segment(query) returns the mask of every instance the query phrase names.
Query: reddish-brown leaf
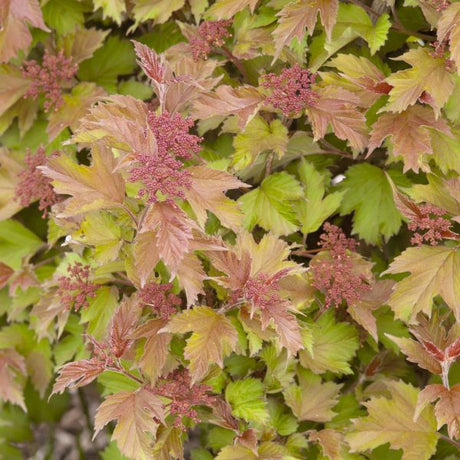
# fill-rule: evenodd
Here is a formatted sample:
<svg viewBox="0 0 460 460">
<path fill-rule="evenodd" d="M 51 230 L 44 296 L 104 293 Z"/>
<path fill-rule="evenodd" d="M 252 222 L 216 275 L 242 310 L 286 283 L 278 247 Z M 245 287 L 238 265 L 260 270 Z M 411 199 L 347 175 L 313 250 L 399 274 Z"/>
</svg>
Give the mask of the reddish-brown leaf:
<svg viewBox="0 0 460 460">
<path fill-rule="evenodd" d="M 26 408 L 22 392 L 22 388 L 16 378 L 18 374 L 26 375 L 26 367 L 24 357 L 18 353 L 13 349 L 4 349 L 0 351 L 0 398 L 4 400 L 20 406 L 26 412 Z"/>
<path fill-rule="evenodd" d="M 319 97 L 315 104 L 307 108 L 307 114 L 312 125 L 315 140 L 321 139 L 326 135 L 329 124 L 335 135 L 340 139 L 347 141 L 353 149 L 361 151 L 367 146 L 368 140 L 366 121 L 364 116 L 358 108 L 360 101 L 359 97 L 353 93 L 342 88 L 333 86 L 328 86 L 316 89 Z"/>
<path fill-rule="evenodd" d="M 156 433 L 159 424 L 158 421 L 164 423 L 164 408 L 161 399 L 146 388 L 143 387 L 133 392 L 129 391 L 125 391 L 108 396 L 98 409 L 95 418 L 95 437 L 106 424 L 113 420 L 117 420 L 117 424 L 112 435 L 112 439 L 116 441 L 121 452 L 125 455 L 136 460 L 144 460 L 152 457 L 151 450 L 151 445 Z"/>
<path fill-rule="evenodd" d="M 449 389 L 440 384 L 433 384 L 425 387 L 420 393 L 418 397 L 416 409 L 413 420 L 417 420 L 420 414 L 427 405 L 437 400 L 434 410 L 437 421 L 437 427 L 438 431 L 444 424 L 447 424 L 448 433 L 451 438 L 460 438 L 460 385 L 456 385 Z"/>
<path fill-rule="evenodd" d="M 165 333 L 158 333 L 159 330 L 166 326 L 167 321 L 160 319 L 150 319 L 135 330 L 132 336 L 137 339 L 143 338 L 147 339 L 144 344 L 143 353 L 139 360 L 139 365 L 143 373 L 148 376 L 152 385 L 163 373 L 163 369 L 166 363 L 169 352 L 169 344 L 173 334 Z"/>
<path fill-rule="evenodd" d="M 368 151 L 369 156 L 375 149 L 379 147 L 385 138 L 390 137 L 393 145 L 391 153 L 395 157 L 401 155 L 403 158 L 405 172 L 411 169 L 418 172 L 421 166 L 421 157 L 425 154 L 429 155 L 433 153 L 429 128 L 434 129 L 449 134 L 450 131 L 445 120 L 441 118 L 436 119 L 433 110 L 425 106 L 415 105 L 400 113 L 383 113 L 372 127 Z"/>
<path fill-rule="evenodd" d="M 288 45 L 295 36 L 300 44 L 305 34 L 305 29 L 308 29 L 309 35 L 313 34 L 317 20 L 318 12 L 320 15 L 329 40 L 331 37 L 332 29 L 336 21 L 338 9 L 338 0 L 299 0 L 301 1 L 287 3 L 285 7 L 278 13 L 279 18 L 278 26 L 273 33 L 276 48 L 275 61 L 280 54 L 284 46 Z"/>
<path fill-rule="evenodd" d="M 6 62 L 17 55 L 19 50 L 26 50 L 31 43 L 32 37 L 27 24 L 45 31 L 49 31 L 44 22 L 42 14 L 38 0 L 2 0 L 2 4 L 0 7 L 0 21 L 1 25 L 0 34 L 0 62 Z"/>
<path fill-rule="evenodd" d="M 133 340 L 132 334 L 142 311 L 139 307 L 139 303 L 137 297 L 134 295 L 128 298 L 124 298 L 120 305 L 115 312 L 112 318 L 109 333 L 109 340 L 111 351 L 117 358 L 122 357 L 129 348 Z"/>
<path fill-rule="evenodd" d="M 226 85 L 220 85 L 214 93 L 203 94 L 195 100 L 192 113 L 194 118 L 205 119 L 215 116 L 225 116 L 236 115 L 239 119 L 239 125 L 242 130 L 246 127 L 250 120 L 255 116 L 265 98 L 259 93 L 257 89 L 251 86 L 243 86 L 236 88 Z"/>
<path fill-rule="evenodd" d="M 67 387 L 72 388 L 80 387 L 88 384 L 92 381 L 105 370 L 104 364 L 97 359 L 94 358 L 89 360 L 83 360 L 69 363 L 60 368 L 58 377 L 55 383 L 51 394 L 62 393 Z"/>
<path fill-rule="evenodd" d="M 14 271 L 12 268 L 2 262 L 0 262 L 0 289 L 4 287 L 8 282 L 12 275 L 13 275 Z"/>
</svg>

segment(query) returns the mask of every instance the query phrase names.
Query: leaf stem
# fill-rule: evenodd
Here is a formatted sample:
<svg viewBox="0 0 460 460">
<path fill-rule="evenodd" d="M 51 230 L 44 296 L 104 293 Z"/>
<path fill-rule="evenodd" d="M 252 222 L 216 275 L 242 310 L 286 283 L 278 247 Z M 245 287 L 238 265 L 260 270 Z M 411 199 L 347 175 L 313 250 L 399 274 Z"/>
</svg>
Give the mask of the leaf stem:
<svg viewBox="0 0 460 460">
<path fill-rule="evenodd" d="M 136 226 L 136 230 L 140 229 L 139 228 L 139 223 L 136 217 L 130 209 L 124 204 L 121 205 L 121 206 L 127 213 L 131 218 L 135 224 Z"/>
<path fill-rule="evenodd" d="M 390 7 L 393 17 L 395 23 L 392 28 L 397 31 L 404 34 L 422 39 L 428 41 L 433 42 L 437 38 L 427 34 L 421 33 L 407 29 L 402 23 L 399 18 L 398 14 L 394 5 Z"/>
<path fill-rule="evenodd" d="M 449 377 L 448 378 L 449 370 L 451 362 L 447 360 L 441 362 L 442 374 L 442 380 L 444 387 L 448 390 L 450 390 Z"/>
<path fill-rule="evenodd" d="M 246 81 L 249 81 L 249 77 L 244 66 L 240 60 L 225 46 L 222 46 L 220 50 L 216 50 L 218 53 L 223 55 L 229 59 L 237 68 Z"/>
</svg>

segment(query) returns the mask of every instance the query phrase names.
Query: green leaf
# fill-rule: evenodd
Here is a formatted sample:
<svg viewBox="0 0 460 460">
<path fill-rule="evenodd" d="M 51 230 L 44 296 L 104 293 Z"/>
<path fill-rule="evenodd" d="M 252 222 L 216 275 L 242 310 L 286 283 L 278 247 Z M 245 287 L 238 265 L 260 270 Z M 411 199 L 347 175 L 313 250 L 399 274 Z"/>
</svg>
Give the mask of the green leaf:
<svg viewBox="0 0 460 460">
<path fill-rule="evenodd" d="M 56 30 L 59 35 L 64 35 L 73 31 L 77 27 L 83 27 L 84 23 L 84 14 L 87 10 L 87 9 L 84 3 L 77 0 L 49 0 L 42 8 L 43 17 L 46 24 L 52 29 Z"/>
<path fill-rule="evenodd" d="M 94 9 L 102 8 L 103 16 L 104 19 L 108 17 L 112 19 L 119 25 L 121 25 L 122 19 L 122 14 L 126 12 L 126 5 L 124 0 L 93 0 L 94 5 Z"/>
<path fill-rule="evenodd" d="M 299 385 L 294 384 L 288 387 L 283 393 L 286 403 L 292 410 L 299 421 L 329 422 L 336 414 L 332 409 L 336 404 L 341 385 L 331 382 L 322 382 L 320 377 L 309 372 L 302 372 L 299 376 Z"/>
<path fill-rule="evenodd" d="M 119 94 L 132 96 L 138 99 L 145 100 L 150 99 L 153 95 L 153 90 L 151 86 L 148 86 L 143 83 L 142 83 L 132 79 L 120 82 L 118 86 L 118 92 Z"/>
<path fill-rule="evenodd" d="M 113 313 L 118 305 L 118 292 L 115 287 L 103 286 L 97 290 L 96 297 L 89 299 L 89 306 L 81 311 L 81 323 L 88 323 L 87 332 L 98 340 L 103 339 L 106 335 L 108 324 L 112 317 Z"/>
<path fill-rule="evenodd" d="M 356 330 L 351 324 L 345 323 L 336 323 L 334 319 L 334 311 L 328 311 L 320 317 L 318 321 L 312 325 L 312 345 L 299 352 L 300 361 L 301 365 L 317 374 L 321 374 L 329 371 L 334 373 L 343 374 L 349 374 L 353 373 L 351 368 L 349 362 L 354 356 L 359 346 L 359 342 Z"/>
<path fill-rule="evenodd" d="M 137 27 L 141 23 L 150 20 L 154 20 L 158 24 L 162 24 L 168 20 L 174 11 L 180 9 L 184 6 L 185 0 L 156 0 L 152 2 L 152 0 L 137 0 L 133 9 L 134 18 L 136 22 L 133 28 Z"/>
<path fill-rule="evenodd" d="M 276 154 L 277 158 L 282 158 L 286 150 L 288 142 L 288 130 L 278 119 L 274 119 L 271 123 L 266 122 L 261 116 L 255 116 L 247 126 L 244 132 L 235 136 L 233 143 L 235 150 L 232 163 L 236 171 L 243 169 L 253 164 L 261 153 L 265 151 L 270 151 Z"/>
<path fill-rule="evenodd" d="M 377 20 L 373 28 L 367 31 L 367 32 L 363 38 L 368 42 L 371 53 L 373 55 L 384 45 L 388 37 L 388 34 L 392 24 L 388 13 L 383 13 Z"/>
<path fill-rule="evenodd" d="M 97 262 L 104 264 L 116 260 L 123 242 L 122 236 L 122 230 L 119 224 L 111 214 L 107 212 L 94 212 L 87 214 L 85 220 L 81 223 L 79 231 L 71 235 L 73 240 L 82 242 L 84 244 L 95 246 L 94 257 Z"/>
<path fill-rule="evenodd" d="M 128 457 L 124 456 L 119 450 L 116 443 L 117 442 L 111 441 L 100 455 L 102 460 L 129 460 Z"/>
<path fill-rule="evenodd" d="M 419 390 L 401 381 L 391 381 L 386 383 L 391 395 L 391 399 L 381 396 L 373 396 L 365 405 L 368 411 L 368 416 L 359 418 L 354 420 L 354 430 L 345 436 L 353 452 L 360 452 L 375 448 L 389 442 L 392 449 L 403 449 L 403 460 L 429 460 L 436 450 L 436 445 L 439 437 L 436 426 L 436 420 L 431 406 L 425 407 L 417 421 L 413 421 Z"/>
<path fill-rule="evenodd" d="M 152 31 L 139 37 L 139 42 L 144 44 L 152 48 L 158 53 L 163 53 L 167 49 L 172 46 L 185 40 L 184 36 L 182 34 L 178 25 L 174 22 L 169 22 L 162 24 L 158 24 L 154 26 Z"/>
<path fill-rule="evenodd" d="M 264 395 L 264 385 L 259 379 L 253 378 L 248 378 L 236 381 L 228 384 L 225 393 L 226 400 L 232 405 L 232 412 L 236 417 L 240 417 L 249 422 L 254 422 L 258 424 L 263 424 L 268 422 L 269 416 L 266 405 L 266 401 Z"/>
<path fill-rule="evenodd" d="M 402 222 L 402 216 L 396 208 L 393 198 L 391 186 L 383 170 L 367 163 L 362 163 L 349 168 L 345 174 L 346 178 L 341 184 L 340 189 L 345 192 L 339 211 L 344 215 L 354 211 L 353 224 L 353 232 L 370 244 L 378 244 L 382 235 L 387 239 L 398 232 Z M 402 175 L 396 171 L 387 171 L 394 181 L 401 183 Z"/>
<path fill-rule="evenodd" d="M 298 427 L 298 423 L 296 419 L 286 408 L 282 403 L 274 399 L 270 399 L 268 403 L 268 409 L 270 417 L 270 421 L 271 425 L 275 428 L 278 434 L 282 436 L 287 436 L 291 434 L 296 432 Z"/>
<path fill-rule="evenodd" d="M 111 371 L 105 371 L 104 373 L 98 376 L 97 380 L 103 387 L 102 396 L 110 394 L 115 394 L 124 391 L 133 391 L 139 388 L 139 384 L 130 378 L 120 373 Z"/>
<path fill-rule="evenodd" d="M 329 175 L 319 173 L 312 164 L 302 159 L 298 172 L 300 179 L 304 186 L 305 192 L 305 200 L 296 202 L 295 206 L 298 218 L 301 224 L 301 229 L 302 233 L 307 234 L 317 231 L 325 220 L 337 211 L 344 195 L 343 191 L 331 193 L 325 197 L 325 180 L 329 179 Z"/>
<path fill-rule="evenodd" d="M 95 52 L 92 58 L 81 63 L 78 73 L 78 78 L 81 80 L 91 81 L 96 83 L 104 88 L 110 93 L 115 93 L 117 90 L 117 80 L 120 75 L 132 74 L 136 66 L 135 54 L 131 43 L 112 34 L 107 40 L 105 44 Z"/>
<path fill-rule="evenodd" d="M 286 172 L 279 172 L 266 177 L 258 188 L 245 194 L 238 200 L 245 215 L 244 225 L 248 230 L 252 230 L 255 225 L 259 225 L 266 230 L 271 231 L 276 235 L 286 235 L 294 232 L 298 229 L 298 225 L 296 215 L 292 201 L 299 199 L 303 196 L 303 191 L 298 181 Z"/>
<path fill-rule="evenodd" d="M 0 221 L 0 260 L 14 269 L 17 270 L 21 268 L 23 259 L 34 254 L 44 243 L 33 233 L 17 221 L 10 219 L 9 220 Z"/>
</svg>

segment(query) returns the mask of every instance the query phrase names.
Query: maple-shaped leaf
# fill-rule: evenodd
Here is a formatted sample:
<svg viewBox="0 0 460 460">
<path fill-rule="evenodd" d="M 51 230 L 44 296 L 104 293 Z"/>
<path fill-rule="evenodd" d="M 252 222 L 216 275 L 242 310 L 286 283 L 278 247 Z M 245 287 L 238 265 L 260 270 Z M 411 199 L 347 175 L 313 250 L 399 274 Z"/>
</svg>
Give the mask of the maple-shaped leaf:
<svg viewBox="0 0 460 460">
<path fill-rule="evenodd" d="M 186 333 L 192 330 L 192 334 L 188 340 L 184 352 L 185 359 L 191 360 L 189 369 L 192 377 L 192 382 L 200 381 L 207 373 L 210 365 L 215 363 L 223 368 L 223 358 L 236 348 L 237 342 L 237 332 L 229 319 L 206 306 L 198 306 L 190 310 L 186 311 L 174 316 L 162 330 L 162 332 L 181 333 Z"/>
<path fill-rule="evenodd" d="M 172 458 L 182 460 L 184 460 L 184 448 L 182 440 L 182 432 L 180 428 L 174 427 L 168 427 L 160 426 L 158 430 L 156 440 L 152 450 L 153 456 L 155 460 L 169 460 Z"/>
<path fill-rule="evenodd" d="M 373 285 L 371 290 L 364 293 L 362 297 L 353 305 L 348 305 L 347 310 L 351 317 L 360 325 L 378 342 L 377 328 L 376 319 L 372 312 L 376 309 L 386 304 L 391 294 L 395 282 L 392 280 L 379 280 Z"/>
<path fill-rule="evenodd" d="M 338 9 L 338 0 L 298 0 L 287 4 L 278 14 L 279 18 L 278 25 L 273 33 L 276 49 L 274 60 L 278 58 L 284 46 L 289 45 L 294 37 L 301 43 L 305 35 L 305 29 L 308 29 L 309 35 L 313 34 L 317 20 L 318 12 L 321 17 L 321 21 L 325 28 L 328 39 L 331 38 L 332 29 L 336 21 Z"/>
<path fill-rule="evenodd" d="M 286 172 L 281 172 L 272 174 L 264 179 L 259 187 L 245 194 L 238 200 L 245 215 L 244 225 L 246 229 L 251 230 L 256 224 L 277 235 L 287 235 L 294 232 L 298 229 L 298 223 L 294 205 L 295 200 L 299 200 L 303 194 L 302 188 L 297 180 Z"/>
<path fill-rule="evenodd" d="M 156 146 L 155 139 L 152 131 L 147 127 L 148 106 L 142 101 L 130 96 L 112 95 L 92 107 L 83 118 L 79 119 L 79 124 L 72 139 L 68 142 L 78 143 L 91 146 L 95 142 L 103 141 L 104 145 L 121 150 L 126 153 L 146 151 L 156 152 Z"/>
<path fill-rule="evenodd" d="M 72 88 L 71 94 L 63 94 L 62 99 L 64 103 L 56 110 L 49 115 L 49 122 L 47 127 L 47 131 L 50 141 L 57 137 L 66 127 L 70 127 L 74 131 L 79 125 L 80 121 L 94 102 L 107 94 L 103 89 L 91 82 L 82 82 Z"/>
<path fill-rule="evenodd" d="M 352 92 L 358 96 L 363 107 L 371 107 L 383 94 L 387 94 L 390 90 L 391 86 L 385 82 L 385 76 L 382 71 L 369 60 L 361 56 L 356 56 L 349 54 L 339 54 L 328 62 L 328 65 L 336 68 L 338 72 L 320 72 L 321 80 L 326 84 L 331 85 L 340 86 L 347 90 Z"/>
<path fill-rule="evenodd" d="M 408 248 L 400 255 L 396 257 L 384 274 L 392 274 L 410 272 L 409 276 L 398 282 L 394 287 L 388 303 L 395 313 L 396 318 L 412 323 L 416 322 L 416 315 L 420 312 L 431 315 L 433 297 L 440 294 L 459 320 L 460 316 L 460 255 L 458 249 L 442 246 L 425 246 Z"/>
<path fill-rule="evenodd" d="M 436 431 L 436 420 L 431 407 L 426 406 L 415 423 L 414 418 L 419 390 L 401 381 L 388 381 L 386 385 L 391 395 L 391 399 L 383 396 L 375 396 L 365 403 L 368 413 L 367 417 L 361 417 L 353 420 L 354 424 L 352 431 L 345 436 L 351 448 L 351 452 L 361 452 L 375 448 L 388 442 L 392 449 L 403 449 L 402 460 L 429 460 L 435 451 L 439 435 Z"/>
<path fill-rule="evenodd" d="M 426 386 L 419 394 L 416 409 L 414 416 L 416 422 L 420 414 L 427 405 L 438 400 L 434 407 L 434 411 L 437 421 L 437 427 L 438 431 L 444 424 L 447 424 L 449 437 L 458 439 L 460 436 L 460 383 L 448 389 L 439 383 Z"/>
<path fill-rule="evenodd" d="M 305 199 L 294 203 L 298 218 L 301 224 L 301 229 L 302 233 L 307 234 L 317 231 L 324 221 L 338 210 L 339 206 L 345 192 L 335 192 L 325 196 L 326 186 L 325 182 L 327 177 L 316 170 L 312 164 L 302 159 L 298 171 L 299 177 L 305 188 Z"/>
<path fill-rule="evenodd" d="M 55 383 L 51 394 L 62 393 L 67 388 L 77 388 L 88 384 L 98 377 L 105 370 L 105 366 L 97 359 L 94 358 L 89 360 L 84 360 L 68 363 L 59 369 L 59 375 Z"/>
<path fill-rule="evenodd" d="M 225 196 L 226 190 L 249 186 L 227 172 L 217 170 L 204 166 L 194 166 L 187 169 L 191 175 L 191 185 L 184 192 L 187 200 L 195 214 L 200 225 L 203 228 L 207 220 L 207 212 L 208 210 L 215 214 L 223 224 L 229 228 L 234 229 L 240 228 L 243 218 L 243 216 L 236 202 Z"/>
<path fill-rule="evenodd" d="M 128 298 L 124 298 L 120 305 L 114 313 L 110 324 L 108 337 L 111 353 L 118 358 L 122 357 L 126 353 L 133 341 L 134 337 L 134 330 L 141 314 L 141 310 L 138 304 L 138 300 L 136 296 L 132 296 Z"/>
<path fill-rule="evenodd" d="M 26 367 L 24 357 L 13 349 L 8 348 L 6 349 L 0 350 L 0 398 L 4 400 L 20 406 L 25 412 L 26 410 L 21 384 L 17 380 L 17 375 L 26 375 Z"/>
<path fill-rule="evenodd" d="M 3 0 L 0 11 L 0 22 L 2 25 L 0 32 L 0 62 L 6 62 L 17 55 L 18 51 L 23 50 L 27 50 L 32 41 L 32 36 L 28 28 L 28 24 L 32 26 L 43 30 L 49 32 L 43 20 L 42 12 L 38 0 Z"/>
<path fill-rule="evenodd" d="M 333 312 L 329 311 L 321 316 L 317 322 L 302 332 L 303 339 L 305 348 L 299 352 L 300 363 L 306 368 L 317 374 L 322 374 L 329 371 L 342 374 L 351 374 L 352 370 L 349 363 L 359 347 L 358 337 L 355 329 L 352 325 L 342 322 L 336 323 L 334 319 Z"/>
<path fill-rule="evenodd" d="M 339 431 L 332 429 L 327 428 L 319 431 L 315 430 L 309 430 L 309 436 L 308 434 L 309 441 L 317 442 L 320 445 L 324 455 L 328 457 L 331 460 L 341 460 L 344 458 L 346 458 L 344 454 L 344 446 L 346 446 L 344 438 L 344 434 Z"/>
<path fill-rule="evenodd" d="M 419 105 L 415 105 L 400 113 L 383 113 L 373 125 L 368 148 L 368 156 L 381 145 L 384 139 L 391 136 L 392 146 L 391 154 L 395 157 L 401 155 L 404 162 L 404 172 L 412 169 L 417 173 L 422 164 L 422 154 L 432 154 L 433 150 L 431 142 L 430 128 L 450 135 L 449 127 L 443 118 L 436 119 L 434 113 L 430 108 Z"/>
<path fill-rule="evenodd" d="M 311 421 L 324 423 L 329 421 L 337 414 L 331 409 L 337 404 L 340 389 L 342 385 L 337 384 L 333 382 L 322 382 L 320 377 L 308 372 L 303 372 L 299 377 L 299 385 L 293 384 L 288 387 L 283 393 L 286 403 L 291 409 L 299 421 Z"/>
<path fill-rule="evenodd" d="M 102 46 L 105 39 L 110 31 L 108 30 L 99 30 L 95 28 L 77 28 L 70 33 L 58 38 L 57 49 L 63 49 L 65 56 L 72 58 L 73 62 L 79 63 L 92 57 L 93 53 Z"/>
<path fill-rule="evenodd" d="M 215 458 L 215 460 L 243 460 L 241 459 L 250 460 L 281 460 L 290 458 L 286 456 L 286 450 L 284 446 L 270 441 L 261 442 L 256 452 L 250 448 L 242 445 L 228 445 L 223 448 Z"/>
<path fill-rule="evenodd" d="M 173 335 L 167 333 L 159 333 L 159 330 L 166 326 L 167 321 L 160 319 L 152 319 L 147 321 L 136 329 L 132 335 L 132 337 L 137 339 L 142 338 L 146 339 L 143 349 L 144 350 L 138 362 L 141 369 L 144 374 L 149 377 L 151 383 L 154 383 L 163 372 L 162 372 L 169 354 L 169 344 Z"/>
<path fill-rule="evenodd" d="M 252 15 L 259 0 L 217 0 L 206 12 L 206 16 L 211 17 L 218 19 L 226 19 L 233 18 L 235 14 L 243 10 L 244 8 L 248 7 Z"/>
<path fill-rule="evenodd" d="M 247 421 L 252 421 L 259 424 L 268 422 L 269 416 L 267 409 L 267 403 L 264 394 L 264 386 L 261 380 L 252 377 L 229 383 L 226 388 L 225 395 L 226 399 L 232 407 L 232 412 L 234 416 L 242 418 Z"/>
<path fill-rule="evenodd" d="M 243 169 L 253 164 L 261 153 L 265 151 L 270 151 L 276 154 L 278 158 L 282 157 L 286 151 L 288 143 L 288 129 L 282 124 L 280 120 L 276 119 L 269 123 L 260 116 L 256 116 L 248 124 L 244 132 L 237 134 L 234 138 L 233 143 L 235 150 L 233 156 L 232 163 L 236 171 Z"/>
<path fill-rule="evenodd" d="M 407 52 L 403 55 L 393 59 L 407 62 L 412 68 L 396 72 L 387 77 L 386 82 L 393 86 L 389 94 L 389 100 L 384 110 L 395 112 L 401 112 L 405 110 L 410 106 L 415 105 L 424 92 L 428 98 L 438 118 L 440 114 L 440 110 L 446 103 L 454 87 L 454 78 L 452 73 L 446 67 L 446 60 L 443 58 L 434 57 L 431 51 L 422 47 L 418 47 Z"/>
<path fill-rule="evenodd" d="M 132 10 L 136 23 L 130 28 L 129 32 L 135 29 L 140 24 L 149 20 L 153 20 L 158 24 L 163 24 L 170 18 L 173 12 L 182 8 L 185 4 L 185 0 L 174 0 L 170 1 L 166 0 L 156 0 L 153 2 L 150 0 L 136 0 L 136 1 Z"/>
<path fill-rule="evenodd" d="M 63 155 L 49 159 L 46 166 L 39 167 L 43 173 L 52 179 L 56 194 L 72 195 L 65 203 L 64 208 L 59 215 L 65 217 L 74 216 L 92 210 L 117 207 L 123 203 L 125 196 L 125 183 L 120 173 L 114 172 L 115 160 L 110 150 L 102 147 L 98 148 L 94 147 L 92 153 L 92 165 L 88 166 L 76 164 L 67 156 Z"/>
<path fill-rule="evenodd" d="M 431 354 L 418 342 L 412 339 L 401 337 L 396 337 L 389 334 L 385 334 L 389 339 L 396 343 L 401 350 L 407 357 L 408 361 L 415 363 L 420 367 L 429 371 L 432 373 L 441 375 L 442 371 L 440 362 Z"/>
<path fill-rule="evenodd" d="M 460 6 L 456 3 L 450 3 L 442 13 L 437 25 L 437 36 L 439 43 L 443 43 L 444 41 L 449 40 L 449 46 L 451 57 L 455 63 L 458 71 L 460 70 Z"/>
<path fill-rule="evenodd" d="M 110 18 L 114 20 L 119 26 L 122 21 L 122 16 L 126 11 L 126 5 L 124 0 L 93 0 L 95 10 L 101 7 L 103 15 L 103 19 Z"/>
<path fill-rule="evenodd" d="M 2 64 L 0 67 L 0 113 L 2 115 L 11 107 L 23 97 L 30 85 L 29 79 L 23 77 L 19 68 L 15 66 L 6 64 Z"/>
<path fill-rule="evenodd" d="M 0 147 L 0 164 L 3 166 L 0 169 L 0 188 L 1 192 L 0 197 L 0 219 L 3 220 L 8 219 L 15 214 L 22 208 L 20 204 L 15 198 L 18 184 L 20 180 L 19 174 L 23 169 L 23 165 L 17 161 L 14 154 L 9 152 L 6 148 Z"/>
<path fill-rule="evenodd" d="M 354 212 L 352 232 L 372 244 L 376 244 L 380 239 L 382 235 L 387 239 L 398 232 L 402 222 L 402 218 L 394 203 L 391 186 L 384 171 L 377 167 L 368 163 L 363 163 L 350 167 L 346 172 L 346 178 L 340 185 L 340 189 L 345 191 L 340 207 L 340 211 L 342 215 Z M 405 179 L 396 171 L 389 171 L 390 176 L 399 182 Z"/>
<path fill-rule="evenodd" d="M 356 108 L 360 105 L 360 98 L 355 94 L 342 88 L 333 86 L 324 86 L 326 87 L 315 88 L 318 98 L 314 105 L 310 106 L 305 110 L 312 125 L 315 142 L 327 134 L 328 126 L 330 125 L 335 135 L 340 139 L 347 141 L 354 150 L 362 151 L 367 146 L 368 140 L 367 129 L 364 114 Z"/>
<path fill-rule="evenodd" d="M 152 458 L 151 449 L 151 443 L 155 436 L 158 426 L 158 420 L 163 423 L 165 414 L 163 404 L 161 398 L 153 393 L 144 386 L 135 391 L 124 391 L 110 395 L 104 401 L 97 410 L 95 418 L 95 433 L 93 439 L 106 424 L 113 420 L 118 421 L 112 435 L 112 439 L 116 441 L 121 452 L 125 455 L 136 460 L 144 460 Z"/>
<path fill-rule="evenodd" d="M 241 129 L 245 128 L 250 120 L 255 116 L 265 98 L 257 89 L 251 86 L 243 86 L 235 88 L 227 85 L 220 85 L 214 93 L 203 93 L 194 101 L 192 114 L 193 118 L 206 119 L 216 116 L 221 116 L 226 117 L 232 115 L 236 115 L 239 120 L 239 125 Z"/>
<path fill-rule="evenodd" d="M 141 227 L 140 234 L 148 232 L 154 234 L 158 255 L 164 262 L 172 274 L 176 274 L 179 265 L 184 256 L 189 250 L 189 245 L 192 238 L 192 228 L 194 228 L 194 224 L 178 206 L 167 202 L 159 202 L 151 205 L 147 211 Z"/>
<path fill-rule="evenodd" d="M 189 253 L 184 256 L 181 264 L 178 268 L 177 275 L 180 284 L 183 288 L 185 292 L 188 306 L 193 305 L 196 301 L 199 294 L 204 294 L 203 283 L 207 276 L 203 269 L 203 267 L 198 257 L 193 254 Z"/>
</svg>

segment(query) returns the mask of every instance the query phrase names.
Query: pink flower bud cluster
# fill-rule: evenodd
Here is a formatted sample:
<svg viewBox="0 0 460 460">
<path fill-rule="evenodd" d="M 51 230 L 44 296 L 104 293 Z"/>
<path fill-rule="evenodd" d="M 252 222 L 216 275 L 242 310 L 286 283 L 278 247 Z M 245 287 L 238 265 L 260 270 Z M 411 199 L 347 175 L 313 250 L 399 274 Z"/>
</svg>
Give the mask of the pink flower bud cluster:
<svg viewBox="0 0 460 460">
<path fill-rule="evenodd" d="M 76 262 L 72 265 L 67 266 L 68 276 L 61 276 L 58 280 L 58 284 L 57 295 L 60 299 L 64 307 L 69 310 L 73 308 L 77 311 L 81 308 L 87 308 L 89 305 L 89 298 L 94 298 L 96 295 L 96 285 L 90 281 L 90 266 L 78 262 Z"/>
<path fill-rule="evenodd" d="M 157 387 L 154 393 L 172 400 L 169 406 L 169 413 L 176 416 L 174 423 L 176 427 L 184 431 L 186 430 L 183 421 L 183 417 L 189 417 L 193 422 L 198 423 L 201 421 L 198 417 L 197 411 L 192 406 L 201 405 L 211 406 L 215 400 L 214 396 L 207 394 L 211 389 L 209 386 L 201 384 L 191 384 L 191 378 L 188 369 L 176 369 L 167 376 Z"/>
<path fill-rule="evenodd" d="M 150 306 L 155 314 L 162 319 L 168 319 L 177 312 L 176 307 L 181 304 L 181 298 L 172 293 L 168 293 L 166 292 L 172 288 L 172 283 L 162 284 L 151 282 L 139 291 L 139 296 L 143 304 Z"/>
<path fill-rule="evenodd" d="M 279 280 L 285 275 L 285 271 L 279 271 L 275 276 L 270 276 L 264 273 L 259 273 L 255 276 L 248 279 L 243 288 L 237 293 L 237 297 L 242 298 L 253 306 L 262 309 L 268 308 L 273 305 L 283 303 L 283 302 L 278 293 L 280 289 Z"/>
<path fill-rule="evenodd" d="M 150 112 L 148 119 L 150 127 L 156 138 L 157 152 L 140 153 L 136 154 L 136 163 L 130 171 L 129 180 L 133 182 L 138 181 L 142 182 L 144 186 L 140 189 L 139 196 L 147 196 L 148 202 L 152 203 L 158 201 L 158 192 L 171 201 L 173 197 L 185 198 L 184 190 L 191 186 L 191 177 L 189 172 L 183 169 L 183 163 L 180 159 L 189 159 L 200 152 L 201 148 L 200 144 L 202 139 L 188 132 L 193 125 L 193 121 L 189 118 L 184 118 L 178 113 L 171 114 L 166 111 L 160 115 Z"/>
<path fill-rule="evenodd" d="M 58 202 L 58 197 L 51 184 L 52 180 L 44 175 L 37 167 L 42 166 L 46 164 L 47 158 L 44 147 L 39 147 L 33 156 L 29 149 L 25 158 L 26 168 L 18 174 L 20 180 L 17 185 L 15 191 L 15 199 L 24 207 L 28 206 L 37 199 L 39 200 L 39 210 L 43 212 L 43 217 L 47 216 L 48 208 Z"/>
<path fill-rule="evenodd" d="M 206 60 L 212 49 L 212 47 L 220 47 L 224 45 L 227 38 L 232 36 L 227 29 L 232 24 L 232 20 L 220 20 L 216 21 L 205 21 L 198 27 L 197 35 L 190 40 L 190 44 L 192 51 L 193 57 L 195 61 L 202 59 Z"/>
<path fill-rule="evenodd" d="M 414 234 L 411 239 L 411 244 L 421 246 L 424 242 L 428 242 L 432 246 L 436 245 L 445 237 L 444 234 L 449 234 L 451 223 L 448 219 L 442 217 L 445 213 L 445 211 L 431 204 L 420 205 L 419 208 L 420 216 L 413 217 L 408 227 Z"/>
<path fill-rule="evenodd" d="M 352 259 L 347 251 L 354 250 L 355 246 L 355 240 L 346 237 L 339 227 L 327 223 L 323 226 L 326 232 L 320 236 L 321 240 L 319 244 L 325 249 L 329 251 L 330 258 L 316 258 L 311 262 L 310 267 L 313 278 L 313 286 L 325 295 L 325 300 L 324 309 L 333 306 L 338 307 L 344 302 L 349 305 L 352 305 L 359 301 L 364 293 L 370 290 L 370 286 L 365 280 L 363 276 L 354 272 Z"/>
<path fill-rule="evenodd" d="M 296 64 L 289 68 L 285 68 L 280 75 L 270 73 L 263 76 L 262 87 L 270 91 L 272 93 L 266 98 L 266 102 L 275 108 L 281 110 L 286 117 L 299 112 L 309 106 L 314 105 L 317 99 L 317 94 L 311 89 L 311 85 L 315 82 L 316 75 L 308 70 L 300 67 L 299 64 Z"/>
<path fill-rule="evenodd" d="M 65 57 L 62 49 L 57 55 L 50 54 L 48 50 L 45 50 L 41 66 L 36 60 L 25 61 L 22 68 L 23 77 L 31 79 L 31 84 L 24 97 L 31 97 L 35 100 L 40 94 L 44 94 L 45 100 L 44 107 L 46 113 L 52 108 L 56 110 L 63 104 L 62 93 L 62 88 L 68 85 L 71 81 L 78 69 L 78 65 L 74 63 L 72 57 Z"/>
</svg>

